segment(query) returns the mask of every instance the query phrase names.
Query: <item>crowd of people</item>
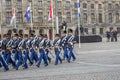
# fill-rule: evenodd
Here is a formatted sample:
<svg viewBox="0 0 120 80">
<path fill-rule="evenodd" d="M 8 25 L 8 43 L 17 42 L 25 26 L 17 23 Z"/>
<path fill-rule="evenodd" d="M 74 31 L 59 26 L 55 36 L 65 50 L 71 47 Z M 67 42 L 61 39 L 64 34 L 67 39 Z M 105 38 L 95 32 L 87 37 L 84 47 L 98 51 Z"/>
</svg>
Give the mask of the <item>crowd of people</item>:
<svg viewBox="0 0 120 80">
<path fill-rule="evenodd" d="M 59 63 L 63 64 L 62 63 L 65 59 L 69 64 L 71 61 L 71 57 L 74 62 L 76 59 L 75 55 L 73 51 L 74 45 L 76 43 L 75 38 L 73 34 L 73 30 L 71 29 L 69 29 L 68 32 L 64 31 L 62 37 L 61 35 L 61 38 L 59 34 L 55 34 L 55 38 L 52 42 L 48 39 L 46 34 L 35 35 L 35 31 L 31 32 L 31 34 L 30 35 L 26 34 L 22 35 L 23 34 L 15 34 L 12 36 L 9 34 L 5 34 L 4 33 L 3 38 L 0 42 L 0 68 L 3 67 L 4 67 L 4 71 L 8 71 L 11 65 L 14 69 L 18 70 L 21 65 L 24 69 L 26 69 L 34 64 L 36 64 L 36 67 L 40 67 L 42 60 L 44 61 L 43 65 L 48 66 L 50 62 L 51 64 L 51 59 L 55 59 L 54 65 L 58 65 Z M 50 50 L 54 50 L 54 54 L 53 51 Z M 60 55 L 61 53 L 62 55 L 62 56 Z"/>
<path fill-rule="evenodd" d="M 110 42 L 108 41 L 115 42 L 113 41 L 117 42 L 117 31 L 113 29 L 111 30 L 106 31 L 106 32 L 107 41 Z"/>
</svg>

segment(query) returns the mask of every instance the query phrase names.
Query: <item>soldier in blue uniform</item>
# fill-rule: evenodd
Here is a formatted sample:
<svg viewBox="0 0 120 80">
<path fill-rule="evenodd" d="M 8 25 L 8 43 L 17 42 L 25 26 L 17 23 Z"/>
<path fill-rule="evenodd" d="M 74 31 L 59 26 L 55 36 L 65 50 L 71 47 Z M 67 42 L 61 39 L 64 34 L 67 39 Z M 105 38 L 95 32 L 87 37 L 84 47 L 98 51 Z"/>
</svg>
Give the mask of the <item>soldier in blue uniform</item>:
<svg viewBox="0 0 120 80">
<path fill-rule="evenodd" d="M 18 48 L 18 61 L 16 65 L 16 70 L 18 70 L 19 66 L 22 65 L 23 62 L 22 51 L 23 50 L 22 47 L 24 41 L 23 36 L 21 33 L 19 36 L 18 45 L 17 50 Z"/>
<path fill-rule="evenodd" d="M 2 53 L 2 50 L 5 50 L 5 45 L 3 44 L 3 40 L 1 40 L 0 43 L 0 67 L 2 67 L 3 66 L 5 71 L 8 71 L 9 69 L 8 64 L 6 62 Z M 5 37 L 6 37 L 6 35 L 2 36 Z"/>
<path fill-rule="evenodd" d="M 18 34 L 14 34 L 13 39 L 12 48 L 12 52 L 14 55 L 14 60 L 15 62 L 19 59 L 18 50 L 17 51 L 18 45 Z"/>
<path fill-rule="evenodd" d="M 24 59 L 23 65 L 24 69 L 27 69 L 28 67 L 27 61 L 28 59 L 31 65 L 32 63 L 29 58 L 29 49 L 27 45 L 28 37 L 28 35 L 26 33 L 24 36 L 24 41 L 22 46 L 23 50 L 24 51 L 22 51 L 24 56 L 23 57 L 23 61 Z"/>
<path fill-rule="evenodd" d="M 7 37 L 6 50 L 7 55 L 6 60 L 7 64 L 10 64 L 11 63 L 14 69 L 16 66 L 14 59 L 13 61 L 12 52 L 11 54 L 12 47 L 13 39 L 12 39 L 10 34 L 7 34 Z"/>
<path fill-rule="evenodd" d="M 74 62 L 76 60 L 76 58 L 73 52 L 73 48 L 76 41 L 75 42 L 75 38 L 73 34 L 73 30 L 71 29 L 69 29 L 68 32 L 67 42 L 68 46 L 69 54 L 68 58 L 68 62 L 70 62 L 72 56 Z"/>
<path fill-rule="evenodd" d="M 61 45 L 61 40 L 59 34 L 56 34 L 55 37 L 55 39 L 53 43 L 55 54 L 56 58 L 55 59 L 55 65 L 59 64 L 58 63 L 59 60 L 61 64 L 62 62 L 62 60 L 60 56 L 60 52 L 61 48 L 60 49 Z"/>
<path fill-rule="evenodd" d="M 39 38 L 39 40 L 37 42 L 38 45 L 37 46 L 39 50 L 39 55 L 40 53 L 38 61 L 36 66 L 39 67 L 43 58 L 44 61 L 45 66 L 48 66 L 47 57 L 46 59 L 45 49 L 44 51 L 45 47 L 45 38 L 42 37 L 46 37 L 44 35 L 40 35 Z"/>
<path fill-rule="evenodd" d="M 1 48 L 4 59 L 6 60 L 7 56 L 6 48 L 7 40 L 7 35 L 5 33 L 3 36 L 3 39 L 1 43 Z"/>
<path fill-rule="evenodd" d="M 45 52 L 47 59 L 49 62 L 50 64 L 51 60 L 51 59 L 48 54 L 50 53 L 52 56 L 52 53 L 50 51 L 52 45 L 51 45 L 50 41 L 47 37 L 47 35 L 45 35 Z"/>
<path fill-rule="evenodd" d="M 36 51 L 36 46 L 35 48 L 36 44 L 36 40 L 34 39 L 34 35 L 32 33 L 30 36 L 30 40 L 29 44 L 30 54 L 29 52 L 30 56 L 30 60 L 32 61 L 32 65 L 34 62 L 34 59 L 36 63 L 38 60 L 37 52 Z"/>
<path fill-rule="evenodd" d="M 62 47 L 64 52 L 63 60 L 66 60 L 64 59 L 68 60 L 68 56 L 67 43 L 67 38 L 68 36 L 66 30 L 65 32 L 64 30 L 63 35 L 61 38 Z"/>
</svg>

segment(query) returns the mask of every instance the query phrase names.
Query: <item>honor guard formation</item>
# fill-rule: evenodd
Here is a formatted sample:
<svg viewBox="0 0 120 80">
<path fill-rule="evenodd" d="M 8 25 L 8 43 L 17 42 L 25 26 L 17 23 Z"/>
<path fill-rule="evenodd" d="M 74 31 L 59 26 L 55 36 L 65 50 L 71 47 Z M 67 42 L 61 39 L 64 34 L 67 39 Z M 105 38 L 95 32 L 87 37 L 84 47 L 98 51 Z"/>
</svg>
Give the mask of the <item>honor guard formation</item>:
<svg viewBox="0 0 120 80">
<path fill-rule="evenodd" d="M 55 59 L 54 65 L 58 65 L 58 63 L 62 64 L 62 61 L 66 60 L 69 64 L 71 60 L 71 57 L 74 62 L 76 59 L 73 49 L 76 42 L 75 38 L 73 34 L 73 30 L 71 29 L 69 29 L 68 32 L 64 31 L 62 36 L 61 38 L 59 34 L 55 34 L 55 38 L 53 42 L 48 39 L 46 34 L 35 35 L 35 31 L 33 31 L 33 33 L 29 35 L 27 34 L 21 35 L 23 34 L 17 35 L 19 34 L 15 34 L 12 36 L 9 34 L 5 34 L 4 33 L 3 38 L 0 42 L 0 68 L 4 67 L 4 71 L 8 71 L 9 70 L 9 66 L 12 65 L 13 69 L 14 69 L 18 70 L 21 65 L 24 68 L 22 69 L 27 69 L 28 67 L 33 65 L 34 64 L 39 68 L 43 59 L 44 63 L 44 65 L 47 66 L 51 63 L 52 58 Z M 52 51 L 53 49 L 54 51 L 54 52 Z M 61 55 L 62 53 L 62 57 Z"/>
</svg>

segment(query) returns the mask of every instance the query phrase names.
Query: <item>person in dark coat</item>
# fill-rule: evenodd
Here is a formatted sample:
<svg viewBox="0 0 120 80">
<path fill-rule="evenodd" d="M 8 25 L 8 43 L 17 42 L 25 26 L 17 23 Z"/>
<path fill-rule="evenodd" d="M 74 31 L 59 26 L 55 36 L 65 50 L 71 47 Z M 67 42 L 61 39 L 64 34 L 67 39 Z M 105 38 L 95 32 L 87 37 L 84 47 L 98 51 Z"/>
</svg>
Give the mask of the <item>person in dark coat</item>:
<svg viewBox="0 0 120 80">
<path fill-rule="evenodd" d="M 116 42 L 117 42 L 117 31 L 115 29 L 113 32 L 113 37 Z"/>
<path fill-rule="evenodd" d="M 110 36 L 110 31 L 106 31 L 107 42 L 111 41 L 110 40 L 111 34 Z"/>
</svg>

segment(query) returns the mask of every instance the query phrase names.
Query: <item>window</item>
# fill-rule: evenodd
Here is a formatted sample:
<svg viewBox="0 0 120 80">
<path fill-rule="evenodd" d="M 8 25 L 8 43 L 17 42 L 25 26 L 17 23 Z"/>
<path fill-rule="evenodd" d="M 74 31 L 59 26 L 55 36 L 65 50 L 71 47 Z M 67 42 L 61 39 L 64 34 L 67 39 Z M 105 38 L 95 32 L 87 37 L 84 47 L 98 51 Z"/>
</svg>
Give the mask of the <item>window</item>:
<svg viewBox="0 0 120 80">
<path fill-rule="evenodd" d="M 83 16 L 83 22 L 86 23 L 87 23 L 87 13 L 84 13 Z"/>
<path fill-rule="evenodd" d="M 47 6 L 50 7 L 50 1 L 47 1 Z"/>
<path fill-rule="evenodd" d="M 94 28 L 92 28 L 92 34 L 96 34 L 96 29 Z"/>
<path fill-rule="evenodd" d="M 11 12 L 6 12 L 6 23 L 9 24 L 10 22 L 11 16 Z"/>
<path fill-rule="evenodd" d="M 91 4 L 91 9 L 94 9 L 94 4 Z"/>
<path fill-rule="evenodd" d="M 117 9 L 119 9 L 119 5 L 117 4 L 115 4 L 115 9 L 119 10 Z"/>
<path fill-rule="evenodd" d="M 23 22 L 22 17 L 22 12 L 18 12 L 17 15 L 17 21 L 18 23 L 22 23 Z"/>
<path fill-rule="evenodd" d="M 17 6 L 18 8 L 22 8 L 22 0 L 17 0 Z"/>
<path fill-rule="evenodd" d="M 66 1 L 66 8 L 70 8 L 70 1 Z"/>
<path fill-rule="evenodd" d="M 102 9 L 102 4 L 98 4 L 98 9 Z"/>
<path fill-rule="evenodd" d="M 108 4 L 108 8 L 109 10 L 112 9 L 112 4 Z"/>
<path fill-rule="evenodd" d="M 83 8 L 87 8 L 87 4 L 85 3 L 83 3 Z"/>
<path fill-rule="evenodd" d="M 103 28 L 100 28 L 100 34 L 103 34 Z"/>
<path fill-rule="evenodd" d="M 102 23 L 102 13 L 99 13 L 99 23 Z"/>
<path fill-rule="evenodd" d="M 78 11 L 76 10 L 74 10 L 74 23 L 77 24 L 78 22 Z"/>
<path fill-rule="evenodd" d="M 108 17 L 109 19 L 109 23 L 112 23 L 112 13 L 109 13 Z"/>
<path fill-rule="evenodd" d="M 38 7 L 42 7 L 42 1 L 39 0 L 38 3 Z"/>
<path fill-rule="evenodd" d="M 95 23 L 95 14 L 93 13 L 91 13 L 91 23 Z"/>
<path fill-rule="evenodd" d="M 71 21 L 71 16 L 70 12 L 67 12 L 67 20 L 66 20 L 69 24 Z"/>
<path fill-rule="evenodd" d="M 6 8 L 11 8 L 12 7 L 11 4 L 11 0 L 6 0 Z"/>
<path fill-rule="evenodd" d="M 120 16 L 119 18 L 119 13 L 116 13 L 116 23 L 119 23 L 120 19 L 119 21 Z"/>
<path fill-rule="evenodd" d="M 74 8 L 78 8 L 78 5 L 77 7 L 78 3 L 74 3 Z"/>
<path fill-rule="evenodd" d="M 58 17 L 59 21 L 58 19 L 59 23 L 62 23 L 62 13 L 60 12 L 58 12 Z"/>
<path fill-rule="evenodd" d="M 38 22 L 43 22 L 43 13 L 42 12 L 38 12 Z"/>
<path fill-rule="evenodd" d="M 61 6 L 61 1 L 57 1 L 57 7 L 60 8 Z"/>
<path fill-rule="evenodd" d="M 86 34 L 88 34 L 88 28 L 84 28 Z"/>
</svg>

